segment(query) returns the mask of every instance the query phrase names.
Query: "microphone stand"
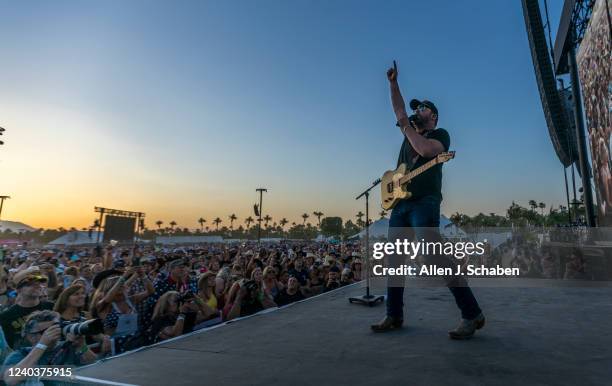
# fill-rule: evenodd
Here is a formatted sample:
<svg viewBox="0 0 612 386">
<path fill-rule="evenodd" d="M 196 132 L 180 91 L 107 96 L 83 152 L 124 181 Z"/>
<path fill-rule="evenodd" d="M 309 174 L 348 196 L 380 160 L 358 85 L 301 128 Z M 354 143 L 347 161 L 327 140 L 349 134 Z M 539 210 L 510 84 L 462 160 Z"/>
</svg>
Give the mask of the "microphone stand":
<svg viewBox="0 0 612 386">
<path fill-rule="evenodd" d="M 357 303 L 370 306 L 376 305 L 375 304 L 380 301 L 381 303 L 385 300 L 383 295 L 374 295 L 370 294 L 370 272 L 369 268 L 370 256 L 369 233 L 369 192 L 381 182 L 380 178 L 373 182 L 371 186 L 355 198 L 358 200 L 365 195 L 365 200 L 366 210 L 365 214 L 366 218 L 365 224 L 366 236 L 366 256 L 365 261 L 366 283 L 366 294 L 362 296 L 348 298 L 350 303 Z"/>
</svg>

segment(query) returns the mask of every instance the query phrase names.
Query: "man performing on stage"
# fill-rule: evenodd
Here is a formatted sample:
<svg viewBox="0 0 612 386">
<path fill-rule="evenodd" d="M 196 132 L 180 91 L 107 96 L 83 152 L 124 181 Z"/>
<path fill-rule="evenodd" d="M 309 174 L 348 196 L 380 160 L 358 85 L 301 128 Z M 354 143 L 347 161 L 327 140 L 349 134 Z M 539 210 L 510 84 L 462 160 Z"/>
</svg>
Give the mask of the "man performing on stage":
<svg viewBox="0 0 612 386">
<path fill-rule="evenodd" d="M 398 71 L 394 60 L 394 67 L 387 70 L 387 77 L 389 81 L 393 108 L 404 139 L 398 159 L 398 165 L 405 163 L 409 169 L 414 169 L 426 163 L 441 153 L 449 150 L 450 138 L 447 131 L 440 128 L 436 129 L 439 115 L 436 107 L 432 102 L 425 100 L 421 101 L 414 99 L 410 101 L 410 109 L 414 111 L 414 115 L 408 117 L 397 79 Z M 440 163 L 414 178 L 410 183 L 411 198 L 400 200 L 393 209 L 390 217 L 388 240 L 392 241 L 399 238 L 407 238 L 406 233 L 418 240 L 425 239 L 429 241 L 440 237 L 438 230 L 439 226 L 441 196 L 442 167 Z M 449 332 L 449 336 L 454 339 L 470 339 L 476 331 L 484 326 L 485 319 L 474 296 L 465 279 L 459 276 L 443 278 L 454 297 L 457 305 L 461 309 L 462 320 L 457 328 Z M 373 331 L 382 332 L 393 330 L 401 327 L 403 323 L 403 309 L 404 277 L 399 281 L 388 278 L 386 317 L 379 323 L 371 326 Z M 429 260 L 440 266 L 451 266 L 451 259 L 445 256 L 432 256 Z M 399 264 L 397 256 L 394 256 L 395 264 Z"/>
</svg>

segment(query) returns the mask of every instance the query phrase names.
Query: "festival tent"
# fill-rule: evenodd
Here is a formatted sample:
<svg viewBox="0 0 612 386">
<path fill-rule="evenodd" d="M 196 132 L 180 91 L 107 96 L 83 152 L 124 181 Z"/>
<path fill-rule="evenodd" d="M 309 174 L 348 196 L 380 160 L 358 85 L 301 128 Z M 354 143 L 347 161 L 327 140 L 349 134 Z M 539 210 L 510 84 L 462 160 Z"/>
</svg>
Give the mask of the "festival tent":
<svg viewBox="0 0 612 386">
<path fill-rule="evenodd" d="M 16 233 L 33 231 L 37 230 L 36 229 L 30 226 L 20 222 L 12 221 L 0 221 L 0 232 L 3 232 L 7 230 Z"/>
<path fill-rule="evenodd" d="M 475 239 L 478 240 L 485 240 L 490 247 L 492 251 L 493 250 L 503 243 L 512 238 L 512 232 L 506 229 L 501 229 L 494 231 L 494 229 L 491 229 L 487 232 L 477 232 Z"/>
<path fill-rule="evenodd" d="M 88 232 L 90 231 L 72 231 L 52 241 L 47 244 L 49 246 L 66 246 L 89 245 L 95 245 L 98 240 L 98 232 L 96 231 Z M 100 236 L 99 241 L 103 240 L 103 232 L 100 232 Z"/>
<path fill-rule="evenodd" d="M 444 215 L 442 214 L 440 217 L 440 231 L 444 237 L 448 238 L 461 239 L 467 237 L 467 233 L 459 227 L 457 226 Z"/>
</svg>

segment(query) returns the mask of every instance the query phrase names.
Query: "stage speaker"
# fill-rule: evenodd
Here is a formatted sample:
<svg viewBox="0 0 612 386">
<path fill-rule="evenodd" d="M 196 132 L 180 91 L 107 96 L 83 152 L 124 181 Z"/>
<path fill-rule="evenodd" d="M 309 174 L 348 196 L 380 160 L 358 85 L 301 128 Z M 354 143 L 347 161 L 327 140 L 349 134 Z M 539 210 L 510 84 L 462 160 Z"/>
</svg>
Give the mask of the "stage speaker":
<svg viewBox="0 0 612 386">
<path fill-rule="evenodd" d="M 567 88 L 565 89 L 560 89 L 558 92 L 564 116 L 567 123 L 567 134 L 565 137 L 567 144 L 567 151 L 570 157 L 576 164 L 576 169 L 579 175 L 581 175 L 581 170 L 577 163 L 579 157 L 578 154 L 578 147 L 576 139 L 576 123 L 574 117 L 574 113 L 575 105 L 573 101 L 573 97 L 571 88 Z M 592 175 L 589 164 L 588 166 L 589 175 Z"/>
<path fill-rule="evenodd" d="M 573 134 L 570 130 L 570 121 L 564 109 L 556 86 L 556 82 L 545 36 L 538 0 L 522 0 L 523 10 L 536 78 L 547 125 L 552 144 L 560 161 L 566 168 L 579 158 Z"/>
</svg>

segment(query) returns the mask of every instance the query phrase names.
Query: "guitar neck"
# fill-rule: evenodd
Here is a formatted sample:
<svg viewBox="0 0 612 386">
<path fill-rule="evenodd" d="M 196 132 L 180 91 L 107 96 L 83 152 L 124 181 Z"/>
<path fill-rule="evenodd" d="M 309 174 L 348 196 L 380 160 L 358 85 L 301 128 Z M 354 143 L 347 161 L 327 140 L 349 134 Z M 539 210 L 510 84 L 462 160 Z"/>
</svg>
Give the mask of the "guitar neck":
<svg viewBox="0 0 612 386">
<path fill-rule="evenodd" d="M 403 184 L 409 181 L 418 175 L 424 172 L 430 168 L 438 164 L 444 162 L 438 160 L 438 156 L 428 162 L 413 170 L 408 173 L 400 179 L 400 184 Z"/>
</svg>

